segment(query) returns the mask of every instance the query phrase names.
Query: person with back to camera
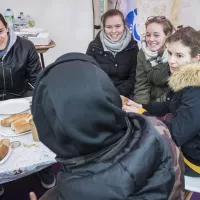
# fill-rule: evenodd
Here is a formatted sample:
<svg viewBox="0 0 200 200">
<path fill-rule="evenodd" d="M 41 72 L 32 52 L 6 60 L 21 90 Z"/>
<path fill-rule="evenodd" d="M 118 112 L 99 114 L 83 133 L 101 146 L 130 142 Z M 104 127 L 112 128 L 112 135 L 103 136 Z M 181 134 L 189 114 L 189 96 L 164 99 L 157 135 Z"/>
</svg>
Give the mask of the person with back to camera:
<svg viewBox="0 0 200 200">
<path fill-rule="evenodd" d="M 137 59 L 136 76 L 136 80 L 134 92 L 134 101 L 141 104 L 146 104 L 152 101 L 164 101 L 166 97 L 168 90 L 168 86 L 167 81 L 169 77 L 169 69 L 167 61 L 168 53 L 167 55 L 167 50 L 164 45 L 166 38 L 172 34 L 174 30 L 174 28 L 170 21 L 163 16 L 153 16 L 148 18 L 145 24 L 146 29 L 146 33 L 141 39 L 141 48 L 138 54 Z"/>
<path fill-rule="evenodd" d="M 121 95 L 128 97 L 133 94 L 135 81 L 135 75 L 137 60 L 138 47 L 137 43 L 133 38 L 133 37 L 128 30 L 125 25 L 125 20 L 122 12 L 116 9 L 111 9 L 106 12 L 102 17 L 103 29 L 98 33 L 96 37 L 89 45 L 87 50 L 87 54 L 91 56 L 99 63 L 101 68 L 106 72 Z"/>
<path fill-rule="evenodd" d="M 41 141 L 56 154 L 56 159 L 61 165 L 61 169 L 57 176 L 58 186 L 48 192 L 40 200 L 50 200 L 54 199 L 61 200 L 86 200 L 90 199 L 101 200 L 109 200 L 113 199 L 124 200 L 141 200 L 145 199 L 152 200 L 183 200 L 184 188 L 183 164 L 180 153 L 176 154 L 179 150 L 174 144 L 166 142 L 154 127 L 144 116 L 133 113 L 127 113 L 122 110 L 122 102 L 118 92 L 105 72 L 100 67 L 98 63 L 91 57 L 80 53 L 70 53 L 62 56 L 44 70 L 38 78 L 33 97 L 32 112 L 34 121 Z M 33 192 L 30 197 L 34 197 Z"/>
</svg>

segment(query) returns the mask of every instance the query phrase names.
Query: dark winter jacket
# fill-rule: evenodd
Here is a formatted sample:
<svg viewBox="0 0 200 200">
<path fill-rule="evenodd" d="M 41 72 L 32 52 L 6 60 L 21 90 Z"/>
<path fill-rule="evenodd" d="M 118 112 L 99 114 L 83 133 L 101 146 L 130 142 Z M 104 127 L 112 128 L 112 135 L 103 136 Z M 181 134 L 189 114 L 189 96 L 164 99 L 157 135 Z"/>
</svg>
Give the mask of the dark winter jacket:
<svg viewBox="0 0 200 200">
<path fill-rule="evenodd" d="M 172 90 L 169 93 L 166 102 L 161 103 L 157 102 L 153 102 L 148 105 L 142 105 L 150 114 L 157 116 L 163 116 L 171 112 L 173 116 L 172 119 L 165 121 L 169 128 L 171 132 L 173 138 L 176 144 L 181 147 L 183 153 L 186 158 L 190 161 L 195 164 L 200 165 L 200 124 L 199 120 L 200 112 L 200 64 L 190 64 L 182 67 L 171 75 L 170 79 L 169 84 Z"/>
<path fill-rule="evenodd" d="M 100 64 L 101 68 L 105 71 L 112 81 L 115 86 L 118 90 L 121 95 L 128 97 L 132 94 L 133 94 L 135 81 L 135 77 L 137 61 L 138 46 L 136 41 L 132 38 L 130 42 L 127 47 L 123 50 L 121 52 L 117 53 L 115 57 L 114 56 L 111 52 L 105 51 L 104 52 L 103 46 L 100 39 L 100 33 L 98 33 L 98 34 L 95 39 L 95 40 L 90 43 L 86 53 L 91 56 Z"/>
<path fill-rule="evenodd" d="M 57 160 L 62 164 L 62 168 L 58 175 L 59 200 L 87 200 L 91 199 L 100 200 L 163 200 L 174 199 L 181 200 L 180 196 L 169 198 L 175 182 L 175 176 L 172 155 L 170 148 L 150 122 L 144 116 L 132 113 L 127 115 L 122 109 L 122 103 L 118 92 L 106 74 L 101 70 L 96 61 L 90 57 L 83 54 L 71 53 L 62 56 L 54 63 L 45 69 L 39 76 L 35 88 L 32 105 L 32 113 L 38 132 L 40 140 L 57 155 Z"/>
<path fill-rule="evenodd" d="M 152 101 L 156 101 L 160 102 L 165 101 L 167 92 L 168 92 L 168 86 L 169 70 L 168 63 L 162 63 L 152 67 L 151 64 L 146 58 L 142 49 L 141 49 L 138 54 L 137 59 L 136 76 L 136 80 L 134 92 L 134 101 L 141 104 L 147 104 L 151 102 Z"/>
<path fill-rule="evenodd" d="M 3 57 L 0 58 L 0 100 L 4 100 L 14 98 L 18 98 L 32 95 L 33 88 L 30 85 L 34 87 L 36 80 L 37 76 L 41 69 L 41 67 L 38 55 L 34 46 L 31 42 L 25 39 L 20 38 L 15 35 L 16 34 L 9 29 L 10 39 L 10 43 L 6 52 Z"/>
</svg>

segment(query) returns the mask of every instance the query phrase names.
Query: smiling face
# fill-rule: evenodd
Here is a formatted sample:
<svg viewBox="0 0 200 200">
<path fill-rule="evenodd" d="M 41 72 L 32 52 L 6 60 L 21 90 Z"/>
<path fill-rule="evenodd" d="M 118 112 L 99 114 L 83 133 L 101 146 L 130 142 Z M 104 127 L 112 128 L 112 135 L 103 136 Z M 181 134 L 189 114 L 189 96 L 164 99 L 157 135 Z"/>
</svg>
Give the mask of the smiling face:
<svg viewBox="0 0 200 200">
<path fill-rule="evenodd" d="M 112 41 L 116 41 L 120 40 L 120 39 L 122 36 L 124 32 L 125 28 L 122 20 L 120 16 L 118 15 L 114 15 L 116 16 L 111 16 L 107 18 L 105 22 L 105 26 L 104 30 L 108 38 L 112 40 Z"/>
<path fill-rule="evenodd" d="M 148 47 L 150 51 L 154 52 L 159 50 L 161 48 L 165 41 L 166 37 L 166 36 L 163 30 L 163 25 L 155 22 L 150 24 L 149 24 L 146 29 L 146 42 Z"/>
<path fill-rule="evenodd" d="M 179 67 L 188 63 L 190 63 L 198 61 L 198 57 L 192 58 L 191 55 L 191 51 L 190 47 L 188 47 L 184 45 L 179 41 L 175 42 L 173 42 L 169 43 L 167 47 L 168 51 L 168 60 L 170 71 L 172 74 L 176 68 L 180 68 Z"/>
<path fill-rule="evenodd" d="M 8 40 L 8 33 L 7 35 L 8 31 L 8 28 L 4 26 L 4 25 L 0 20 L 0 50 L 6 49 L 4 48 L 6 47 Z"/>
</svg>

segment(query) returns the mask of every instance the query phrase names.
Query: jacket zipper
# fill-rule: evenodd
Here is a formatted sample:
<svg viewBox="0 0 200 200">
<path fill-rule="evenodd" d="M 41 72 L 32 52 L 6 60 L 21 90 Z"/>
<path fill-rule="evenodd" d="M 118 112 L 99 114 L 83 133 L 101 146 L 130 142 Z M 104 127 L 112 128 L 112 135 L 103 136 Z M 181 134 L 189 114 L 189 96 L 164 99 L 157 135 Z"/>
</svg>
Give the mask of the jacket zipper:
<svg viewBox="0 0 200 200">
<path fill-rule="evenodd" d="M 4 91 L 5 89 L 5 76 L 4 72 L 3 61 L 1 62 L 2 64 L 2 71 L 3 75 L 4 87 Z"/>
<path fill-rule="evenodd" d="M 11 80 L 12 89 L 13 87 L 13 83 L 12 72 L 11 68 L 9 68 Z"/>
<path fill-rule="evenodd" d="M 4 88 L 3 87 L 4 90 L 2 96 L 3 94 L 2 100 L 4 100 L 4 96 L 5 86 L 5 76 L 4 72 L 3 61 L 1 63 L 3 76 Z"/>
</svg>

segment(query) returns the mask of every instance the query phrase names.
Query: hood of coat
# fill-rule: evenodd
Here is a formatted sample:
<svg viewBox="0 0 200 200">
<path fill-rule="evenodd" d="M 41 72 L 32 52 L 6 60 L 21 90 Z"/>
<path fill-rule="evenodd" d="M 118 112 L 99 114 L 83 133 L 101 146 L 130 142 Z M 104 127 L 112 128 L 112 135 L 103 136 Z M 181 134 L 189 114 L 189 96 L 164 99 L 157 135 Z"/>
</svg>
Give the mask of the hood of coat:
<svg viewBox="0 0 200 200">
<path fill-rule="evenodd" d="M 36 125 L 40 140 L 60 158 L 68 159 L 89 154 L 103 149 L 117 142 L 125 134 L 127 126 L 125 119 L 126 114 L 122 109 L 122 104 L 120 96 L 118 92 L 105 72 L 101 70 L 97 62 L 92 57 L 79 53 L 71 53 L 62 56 L 40 73 L 36 83 L 32 104 L 32 112 L 34 121 Z"/>
<path fill-rule="evenodd" d="M 175 92 L 177 92 L 185 88 L 186 87 L 200 87 L 200 63 L 192 63 L 181 67 L 174 71 L 172 75 L 170 76 L 169 81 L 169 85 L 171 89 Z"/>
</svg>

